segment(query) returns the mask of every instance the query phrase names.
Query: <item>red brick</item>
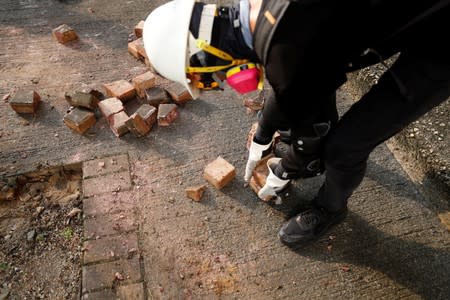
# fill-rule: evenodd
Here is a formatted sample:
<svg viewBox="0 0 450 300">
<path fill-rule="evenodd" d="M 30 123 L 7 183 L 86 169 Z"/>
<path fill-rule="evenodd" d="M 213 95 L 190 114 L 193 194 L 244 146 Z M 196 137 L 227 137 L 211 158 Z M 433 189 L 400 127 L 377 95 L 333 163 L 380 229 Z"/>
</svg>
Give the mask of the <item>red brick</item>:
<svg viewBox="0 0 450 300">
<path fill-rule="evenodd" d="M 160 126 L 168 126 L 175 121 L 176 117 L 177 119 L 179 114 L 178 115 L 177 105 L 175 104 L 160 104 L 159 107 L 158 112 L 158 116 L 157 118 L 159 127 Z"/>
<path fill-rule="evenodd" d="M 119 259 L 127 259 L 135 256 L 139 256 L 138 249 L 138 241 L 136 233 L 131 233 L 127 234 L 122 234 L 118 236 L 109 237 L 105 237 L 98 239 L 94 240 L 90 240 L 83 243 L 84 254 L 83 257 L 83 264 L 87 264 L 104 261 L 109 261 Z"/>
<path fill-rule="evenodd" d="M 53 37 L 60 43 L 64 44 L 71 41 L 79 39 L 76 33 L 70 26 L 66 24 L 63 24 L 53 29 L 52 32 Z"/>
<path fill-rule="evenodd" d="M 136 195 L 126 191 L 112 194 L 114 193 L 108 193 L 100 195 L 95 195 L 91 197 L 83 197 L 83 214 L 88 217 L 93 216 L 99 216 L 107 214 L 115 214 L 133 210 L 135 203 L 135 199 Z"/>
<path fill-rule="evenodd" d="M 179 83 L 175 82 L 172 82 L 166 89 L 167 92 L 170 96 L 173 101 L 178 104 L 183 104 L 193 99 L 189 92 L 188 91 L 184 86 Z"/>
<path fill-rule="evenodd" d="M 145 90 L 147 103 L 157 108 L 158 108 L 160 104 L 165 104 L 170 103 L 170 99 L 165 90 L 159 87 L 155 87 Z"/>
<path fill-rule="evenodd" d="M 108 120 L 112 115 L 120 112 L 124 110 L 123 103 L 118 98 L 114 97 L 103 100 L 101 101 L 100 101 L 98 105 L 101 112 L 104 117 Z"/>
<path fill-rule="evenodd" d="M 191 199 L 195 201 L 200 201 L 202 198 L 203 194 L 206 189 L 206 185 L 198 185 L 200 186 L 195 186 L 186 188 L 186 196 Z"/>
<path fill-rule="evenodd" d="M 76 107 L 64 116 L 64 123 L 70 128 L 78 133 L 83 134 L 96 123 L 96 119 L 94 113 L 90 111 L 80 108 Z"/>
<path fill-rule="evenodd" d="M 157 109 L 154 107 L 147 104 L 143 104 L 126 122 L 126 125 L 131 132 L 138 137 L 143 136 L 148 133 L 156 122 L 157 116 Z"/>
<path fill-rule="evenodd" d="M 145 23 L 142 19 L 134 28 L 134 32 L 136 37 L 139 38 L 143 37 L 142 36 L 144 24 Z"/>
<path fill-rule="evenodd" d="M 117 292 L 117 298 L 121 300 L 145 300 L 144 287 L 143 283 L 134 283 L 136 284 L 126 285 L 122 285 L 118 287 Z"/>
<path fill-rule="evenodd" d="M 122 136 L 127 133 L 129 132 L 128 128 L 125 123 L 129 118 L 129 116 L 123 111 L 120 112 L 112 115 L 108 119 L 110 127 L 114 134 L 118 137 Z"/>
<path fill-rule="evenodd" d="M 99 97 L 98 96 L 100 92 L 86 89 L 87 90 L 79 90 L 68 92 L 65 93 L 65 98 L 68 102 L 71 105 L 77 107 L 81 107 L 93 110 L 94 109 L 98 106 L 99 101 Z"/>
<path fill-rule="evenodd" d="M 136 58 L 139 59 L 145 59 L 146 56 L 144 46 L 142 37 L 128 43 L 128 52 Z"/>
<path fill-rule="evenodd" d="M 131 180 L 130 175 L 128 171 L 123 172 L 115 173 L 105 175 L 100 177 L 90 178 L 83 180 L 83 192 L 84 196 L 89 197 L 94 195 L 98 195 L 104 193 L 110 192 L 127 190 L 131 189 Z"/>
<path fill-rule="evenodd" d="M 105 84 L 103 86 L 106 92 L 106 95 L 110 97 L 115 97 L 121 100 L 122 101 L 126 101 L 135 97 L 136 93 L 134 86 L 129 82 L 125 80 L 119 80 L 111 83 Z"/>
<path fill-rule="evenodd" d="M 101 176 L 112 173 L 118 172 L 129 171 L 130 168 L 128 154 L 122 154 L 118 155 L 96 159 L 83 162 L 82 170 L 83 172 L 83 180 L 91 177 L 96 177 Z"/>
<path fill-rule="evenodd" d="M 146 97 L 146 89 L 152 88 L 155 84 L 156 78 L 154 74 L 149 71 L 145 73 L 140 75 L 139 75 L 132 79 L 132 82 L 135 88 L 136 92 L 139 97 L 144 98 Z"/>
<path fill-rule="evenodd" d="M 99 238 L 107 236 L 116 235 L 137 230 L 137 226 L 133 212 L 127 212 L 122 214 L 104 215 L 98 217 L 90 218 L 86 218 L 84 221 L 84 235 L 85 239 L 92 239 Z"/>
<path fill-rule="evenodd" d="M 16 93 L 9 102 L 10 106 L 18 113 L 35 113 L 38 107 L 41 100 L 41 98 L 39 94 L 35 91 L 20 90 L 16 92 Z"/>
<path fill-rule="evenodd" d="M 123 285 L 134 282 L 142 281 L 142 277 L 140 271 L 140 266 L 138 258 L 137 257 L 127 260 L 121 260 L 110 262 L 86 266 L 82 266 L 82 289 L 83 293 L 92 291 L 93 290 L 112 288 L 114 283 L 117 282 L 116 273 L 121 274 L 125 280 L 119 281 L 120 285 Z"/>
<path fill-rule="evenodd" d="M 218 189 L 220 189 L 226 185 L 235 177 L 236 173 L 235 168 L 223 158 L 219 156 L 217 159 L 207 165 L 204 170 L 203 177 Z"/>
</svg>

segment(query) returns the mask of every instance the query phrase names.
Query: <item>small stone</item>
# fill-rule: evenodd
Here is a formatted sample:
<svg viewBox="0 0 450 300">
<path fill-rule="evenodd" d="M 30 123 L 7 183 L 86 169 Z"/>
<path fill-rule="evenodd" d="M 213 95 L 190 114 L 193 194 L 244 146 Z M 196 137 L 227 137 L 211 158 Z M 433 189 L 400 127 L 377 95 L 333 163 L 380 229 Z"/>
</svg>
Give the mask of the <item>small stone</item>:
<svg viewBox="0 0 450 300">
<path fill-rule="evenodd" d="M 121 273 L 117 272 L 115 274 L 115 279 L 121 281 L 123 281 L 125 279 L 123 275 Z"/>
<path fill-rule="evenodd" d="M 27 234 L 27 241 L 31 242 L 32 240 L 33 242 L 36 235 L 36 231 L 34 229 L 30 231 Z"/>
<path fill-rule="evenodd" d="M 105 166 L 105 162 L 99 162 L 98 165 L 100 168 L 104 168 Z"/>
<path fill-rule="evenodd" d="M 73 208 L 68 214 L 67 216 L 70 218 L 71 218 L 77 215 L 82 212 L 82 210 L 78 208 Z"/>
</svg>

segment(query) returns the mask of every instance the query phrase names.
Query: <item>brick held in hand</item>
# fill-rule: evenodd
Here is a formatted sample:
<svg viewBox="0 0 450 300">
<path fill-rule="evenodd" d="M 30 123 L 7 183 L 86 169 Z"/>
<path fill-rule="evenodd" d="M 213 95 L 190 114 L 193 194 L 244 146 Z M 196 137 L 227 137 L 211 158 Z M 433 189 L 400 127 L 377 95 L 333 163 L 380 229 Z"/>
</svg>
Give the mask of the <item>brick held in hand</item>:
<svg viewBox="0 0 450 300">
<path fill-rule="evenodd" d="M 96 119 L 94 113 L 85 109 L 75 107 L 69 112 L 64 116 L 63 122 L 70 128 L 78 133 L 83 134 L 96 123 Z"/>
<path fill-rule="evenodd" d="M 102 114 L 107 120 L 114 114 L 124 111 L 123 103 L 119 99 L 115 97 L 111 97 L 103 100 L 98 103 L 98 106 Z"/>
<path fill-rule="evenodd" d="M 148 71 L 135 77 L 132 79 L 132 83 L 134 86 L 137 94 L 140 98 L 144 98 L 146 97 L 146 93 L 145 91 L 150 88 L 154 87 L 156 81 L 156 77 L 152 72 Z"/>
<path fill-rule="evenodd" d="M 129 82 L 125 80 L 119 80 L 114 82 L 103 84 L 103 86 L 106 92 L 106 95 L 110 97 L 115 97 L 121 100 L 122 101 L 126 101 L 131 99 L 135 97 L 136 93 L 136 91 L 133 85 Z"/>
<path fill-rule="evenodd" d="M 148 104 L 158 108 L 160 104 L 165 104 L 170 103 L 170 99 L 166 92 L 163 88 L 157 87 L 152 87 L 154 88 L 146 89 L 145 92 L 146 96 L 146 100 Z"/>
<path fill-rule="evenodd" d="M 116 136 L 119 137 L 129 132 L 128 128 L 125 123 L 129 118 L 127 114 L 123 111 L 120 112 L 113 115 L 109 117 L 108 121 L 111 129 Z"/>
<path fill-rule="evenodd" d="M 143 104 L 125 123 L 128 128 L 135 136 L 139 137 L 143 136 L 148 133 L 156 122 L 157 116 L 157 109 L 154 107 L 147 104 Z"/>
<path fill-rule="evenodd" d="M 39 94 L 35 91 L 31 90 L 32 91 L 26 90 L 20 90 L 16 92 L 16 94 L 9 101 L 9 103 L 13 110 L 14 110 L 18 113 L 35 113 L 38 107 L 41 100 L 41 98 Z"/>
<path fill-rule="evenodd" d="M 97 107 L 99 102 L 98 91 L 91 90 L 87 89 L 82 89 L 80 90 L 76 90 L 68 92 L 65 93 L 65 98 L 68 102 L 71 105 L 77 107 L 81 107 L 93 110 Z"/>
<path fill-rule="evenodd" d="M 235 167 L 228 162 L 226 160 L 219 156 L 217 159 L 207 165 L 204 170 L 203 175 L 204 178 L 218 189 L 222 188 L 226 185 L 234 178 L 236 174 Z"/>
<path fill-rule="evenodd" d="M 70 26 L 66 24 L 63 24 L 53 29 L 52 32 L 53 37 L 60 43 L 64 44 L 68 42 L 73 41 L 78 39 L 78 35 L 76 33 Z"/>
<path fill-rule="evenodd" d="M 177 119 L 179 114 L 178 111 L 177 106 L 178 105 L 170 103 L 172 104 L 160 104 L 158 110 L 158 125 L 161 126 L 168 126 L 175 121 L 176 117 Z"/>
<path fill-rule="evenodd" d="M 201 201 L 203 195 L 205 190 L 206 190 L 206 185 L 197 185 L 199 186 L 194 186 L 186 188 L 186 196 L 191 199 L 198 202 Z"/>
<path fill-rule="evenodd" d="M 176 82 L 172 82 L 166 89 L 167 92 L 173 101 L 178 104 L 183 104 L 193 99 L 192 97 L 186 88 L 181 84 Z"/>
<path fill-rule="evenodd" d="M 143 33 L 143 28 L 145 23 L 144 20 L 142 20 L 134 27 L 134 31 L 135 35 L 137 38 L 141 38 Z"/>
</svg>

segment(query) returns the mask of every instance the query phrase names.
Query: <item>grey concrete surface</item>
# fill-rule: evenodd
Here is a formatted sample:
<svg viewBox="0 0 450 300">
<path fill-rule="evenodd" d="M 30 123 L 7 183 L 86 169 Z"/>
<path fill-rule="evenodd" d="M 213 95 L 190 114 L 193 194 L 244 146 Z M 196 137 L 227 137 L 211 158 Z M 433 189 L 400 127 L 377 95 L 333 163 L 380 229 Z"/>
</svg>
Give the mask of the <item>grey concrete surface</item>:
<svg viewBox="0 0 450 300">
<path fill-rule="evenodd" d="M 450 233 L 427 205 L 426 199 L 386 146 L 382 145 L 371 155 L 366 178 L 350 200 L 350 215 L 317 242 L 292 249 L 284 246 L 277 240 L 276 233 L 283 222 L 313 197 L 322 181 L 321 177 L 295 182 L 282 205 L 261 203 L 249 189 L 243 187 L 243 173 L 247 152 L 245 148 L 247 133 L 256 116 L 247 115 L 240 99 L 228 90 L 221 93 L 207 93 L 200 99 L 180 107 L 180 118 L 170 127 L 154 129 L 148 136 L 139 139 L 129 135 L 119 139 L 114 136 L 103 118 L 83 137 L 63 126 L 62 118 L 68 106 L 63 96 L 65 91 L 78 83 L 100 84 L 120 79 L 129 79 L 145 70 L 145 66 L 127 53 L 127 39 L 134 26 L 162 1 L 44 1 L 32 0 L 24 1 L 2 0 L 0 8 L 0 95 L 4 96 L 18 88 L 36 89 L 43 97 L 43 102 L 36 116 L 18 116 L 9 106 L 6 100 L 0 101 L 0 175 L 6 177 L 49 165 L 67 164 L 127 152 L 132 166 L 133 196 L 139 200 L 139 243 L 145 268 L 145 286 L 147 299 L 400 299 L 448 299 L 450 294 Z M 237 178 L 219 192 L 209 184 L 202 203 L 195 203 L 185 197 L 184 188 L 205 183 L 201 175 L 204 166 L 220 155 L 237 167 Z M 71 25 L 80 35 L 80 42 L 65 46 L 56 43 L 51 36 L 51 29 L 63 23 Z M 339 96 L 340 110 L 344 112 L 353 101 L 346 91 L 340 91 Z"/>
</svg>

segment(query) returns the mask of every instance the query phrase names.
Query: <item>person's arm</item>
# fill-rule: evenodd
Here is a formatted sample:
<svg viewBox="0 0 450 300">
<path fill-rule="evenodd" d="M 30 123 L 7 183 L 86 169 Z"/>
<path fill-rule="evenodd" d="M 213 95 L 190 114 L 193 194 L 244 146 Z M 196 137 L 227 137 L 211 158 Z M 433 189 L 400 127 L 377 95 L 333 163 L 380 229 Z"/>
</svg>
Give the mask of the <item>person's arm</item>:
<svg viewBox="0 0 450 300">
<path fill-rule="evenodd" d="M 250 8 L 250 17 L 249 15 L 250 23 L 250 29 L 253 34 L 256 25 L 257 17 L 258 17 L 262 2 L 262 0 L 249 0 Z"/>
</svg>

